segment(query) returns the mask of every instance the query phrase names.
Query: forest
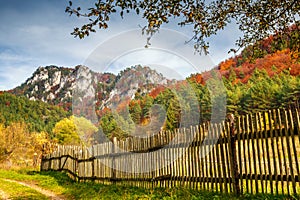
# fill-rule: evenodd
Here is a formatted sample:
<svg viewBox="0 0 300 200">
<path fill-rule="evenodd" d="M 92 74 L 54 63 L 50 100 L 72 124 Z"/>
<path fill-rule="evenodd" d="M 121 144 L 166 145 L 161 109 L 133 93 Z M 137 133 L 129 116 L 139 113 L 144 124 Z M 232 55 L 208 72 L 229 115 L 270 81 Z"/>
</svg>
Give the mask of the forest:
<svg viewBox="0 0 300 200">
<path fill-rule="evenodd" d="M 285 36 L 278 40 L 273 40 L 278 36 L 274 35 L 245 48 L 241 53 L 222 62 L 210 71 L 197 74 L 192 74 L 184 80 L 178 81 L 174 84 L 166 86 L 160 85 L 153 87 L 149 93 L 144 93 L 139 90 L 135 93 L 134 98 L 118 105 L 114 110 L 108 107 L 104 107 L 96 111 L 99 121 L 95 124 L 81 116 L 73 117 L 71 110 L 67 111 L 58 105 L 50 105 L 40 101 L 31 101 L 23 96 L 18 96 L 5 92 L 0 92 L 0 136 L 4 138 L 0 144 L 0 161 L 21 155 L 25 147 L 30 147 L 30 156 L 35 151 L 41 153 L 41 144 L 46 142 L 55 144 L 76 145 L 83 145 L 99 143 L 104 139 L 98 135 L 104 134 L 109 139 L 115 138 L 122 140 L 133 134 L 141 134 L 152 135 L 162 130 L 174 131 L 175 129 L 203 123 L 211 120 L 213 106 L 224 103 L 225 107 L 216 111 L 221 115 L 231 114 L 235 116 L 273 109 L 300 107 L 300 72 L 299 35 L 298 30 L 291 27 L 286 32 Z M 15 145 L 22 140 L 24 145 Z M 103 99 L 103 95 L 99 95 L 99 101 Z M 220 81 L 215 81 L 214 76 Z M 97 110 L 99 105 L 96 102 Z"/>
<path fill-rule="evenodd" d="M 166 87 L 160 86 L 155 88 L 148 94 L 141 95 L 137 92 L 134 99 L 130 101 L 128 109 L 125 105 L 120 105 L 117 109 L 113 111 L 107 108 L 99 114 L 100 121 L 100 125 L 107 136 L 112 137 L 125 138 L 134 128 L 134 124 L 142 125 L 146 125 L 156 118 L 150 119 L 150 108 L 156 104 L 161 105 L 166 112 L 165 121 L 162 128 L 165 130 L 173 130 L 177 128 L 202 123 L 211 120 L 211 115 L 212 103 L 226 99 L 226 112 L 234 114 L 235 116 L 269 110 L 271 109 L 299 107 L 300 91 L 300 64 L 299 47 L 300 39 L 298 30 L 295 26 L 291 26 L 283 35 L 272 35 L 265 39 L 245 48 L 241 53 L 222 62 L 210 71 L 192 75 L 184 80 L 170 87 Z M 224 91 L 215 92 L 214 96 L 207 86 L 221 90 L 219 79 L 221 79 L 224 85 Z M 188 121 L 191 123 L 180 123 L 186 114 L 190 116 L 199 118 Z M 125 120 L 127 116 L 123 114 L 127 108 L 129 111 L 131 120 Z M 186 102 L 186 99 L 192 99 L 196 97 L 196 100 Z M 212 78 L 217 75 L 221 75 L 221 78 Z M 198 105 L 190 105 L 194 103 Z"/>
</svg>

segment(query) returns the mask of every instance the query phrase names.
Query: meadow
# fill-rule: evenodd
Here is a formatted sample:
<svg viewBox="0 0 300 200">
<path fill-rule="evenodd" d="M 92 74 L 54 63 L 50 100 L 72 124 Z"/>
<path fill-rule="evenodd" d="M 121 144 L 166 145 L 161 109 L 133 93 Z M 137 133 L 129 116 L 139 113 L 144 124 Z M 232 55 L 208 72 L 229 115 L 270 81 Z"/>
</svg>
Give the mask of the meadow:
<svg viewBox="0 0 300 200">
<path fill-rule="evenodd" d="M 16 169 L 14 170 L 0 169 L 0 196 L 11 199 L 265 199 L 297 199 L 300 197 L 281 195 L 257 194 L 255 195 L 245 194 L 240 197 L 228 194 L 222 194 L 214 192 L 193 190 L 185 188 L 160 188 L 148 189 L 129 186 L 111 185 L 107 185 L 90 182 L 78 182 L 71 180 L 65 172 L 56 172 L 50 171 L 46 172 L 42 172 L 35 169 Z M 23 185 L 19 183 L 24 183 L 28 186 Z M 13 183 L 11 180 L 17 181 Z"/>
</svg>

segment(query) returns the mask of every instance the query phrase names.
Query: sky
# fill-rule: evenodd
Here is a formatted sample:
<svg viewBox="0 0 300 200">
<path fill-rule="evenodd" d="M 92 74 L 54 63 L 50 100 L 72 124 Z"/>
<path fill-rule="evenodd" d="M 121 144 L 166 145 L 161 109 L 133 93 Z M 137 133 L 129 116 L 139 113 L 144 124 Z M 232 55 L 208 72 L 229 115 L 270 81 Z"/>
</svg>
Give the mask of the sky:
<svg viewBox="0 0 300 200">
<path fill-rule="evenodd" d="M 146 65 L 159 71 L 169 78 L 186 78 L 189 74 L 199 72 L 210 69 L 223 60 L 233 55 L 227 53 L 229 49 L 234 48 L 235 41 L 240 33 L 239 32 L 236 24 L 231 24 L 217 35 L 209 39 L 210 45 L 210 54 L 207 56 L 194 55 L 193 43 L 184 44 L 188 39 L 192 37 L 192 27 L 179 27 L 174 19 L 168 24 L 163 26 L 161 32 L 153 37 L 150 48 L 144 48 L 146 41 L 145 36 L 142 36 L 140 27 L 146 25 L 146 21 L 140 17 L 133 14 L 125 15 L 123 20 L 119 15 L 112 17 L 107 30 L 97 30 L 97 32 L 83 39 L 75 38 L 70 34 L 76 26 L 80 26 L 86 22 L 86 19 L 70 16 L 64 11 L 69 1 L 61 0 L 40 0 L 42 1 L 30 0 L 23 1 L 17 0 L 12 0 L 8 1 L 0 0 L 0 90 L 6 90 L 11 89 L 25 82 L 39 66 L 45 66 L 52 65 L 68 67 L 74 67 L 78 65 L 85 65 L 96 71 L 101 72 L 108 71 L 116 73 L 125 68 L 138 64 Z M 84 8 L 92 7 L 94 0 L 79 0 L 74 3 L 76 7 L 80 5 Z"/>
</svg>

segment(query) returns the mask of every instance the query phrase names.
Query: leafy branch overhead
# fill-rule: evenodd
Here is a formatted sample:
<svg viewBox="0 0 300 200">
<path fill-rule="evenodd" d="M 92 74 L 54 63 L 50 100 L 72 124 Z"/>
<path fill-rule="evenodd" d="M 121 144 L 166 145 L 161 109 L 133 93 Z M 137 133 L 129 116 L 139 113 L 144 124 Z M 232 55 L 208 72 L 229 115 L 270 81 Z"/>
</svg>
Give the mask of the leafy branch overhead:
<svg viewBox="0 0 300 200">
<path fill-rule="evenodd" d="M 147 24 L 143 29 L 143 33 L 150 37 L 159 30 L 162 25 L 168 23 L 171 18 L 175 18 L 180 26 L 193 25 L 193 36 L 190 41 L 194 41 L 194 48 L 200 52 L 208 53 L 209 44 L 206 39 L 216 34 L 227 26 L 231 22 L 237 23 L 241 32 L 243 33 L 242 37 L 236 39 L 236 44 L 238 48 L 244 47 L 257 41 L 265 38 L 271 34 L 282 32 L 290 26 L 295 24 L 299 29 L 299 18 L 300 2 L 297 0 L 287 0 L 283 1 L 273 0 L 223 0 L 213 1 L 197 0 L 195 1 L 191 0 L 175 1 L 165 0 L 97 0 L 95 4 L 85 11 L 81 11 L 81 7 L 75 8 L 71 0 L 66 10 L 68 14 L 89 18 L 89 22 L 81 26 L 81 28 L 74 28 L 72 34 L 76 37 L 83 38 L 92 32 L 96 32 L 96 25 L 100 29 L 104 29 L 108 28 L 108 23 L 112 15 L 119 14 L 123 19 L 124 13 L 128 13 L 133 12 L 147 20 Z"/>
</svg>

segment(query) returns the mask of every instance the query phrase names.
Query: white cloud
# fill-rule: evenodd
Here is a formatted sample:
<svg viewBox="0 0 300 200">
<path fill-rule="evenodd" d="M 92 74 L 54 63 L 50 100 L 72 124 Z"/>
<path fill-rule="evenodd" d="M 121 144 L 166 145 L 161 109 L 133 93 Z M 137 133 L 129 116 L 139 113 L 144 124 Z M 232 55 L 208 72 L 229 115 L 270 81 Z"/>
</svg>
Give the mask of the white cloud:
<svg viewBox="0 0 300 200">
<path fill-rule="evenodd" d="M 0 71 L 0 90 L 4 90 L 13 89 L 13 88 L 18 86 L 22 83 L 26 81 L 26 79 L 30 77 L 34 71 L 33 71 L 31 66 L 27 65 L 20 65 L 17 67 L 7 65 L 9 66 L 1 66 Z"/>
<path fill-rule="evenodd" d="M 170 74 L 165 74 L 167 77 L 178 78 L 178 74 L 182 80 L 183 79 L 191 74 L 207 70 L 214 66 L 214 64 L 209 56 L 194 54 L 194 49 L 192 43 L 186 44 L 185 43 L 189 38 L 185 35 L 176 31 L 168 29 L 162 29 L 159 34 L 152 38 L 150 42 L 151 44 L 149 48 L 144 48 L 146 41 L 146 37 L 142 36 L 139 29 L 133 29 L 133 30 L 121 33 L 111 37 L 99 45 L 89 56 L 85 61 L 85 65 L 89 66 L 96 71 L 110 71 L 117 74 L 121 69 L 138 64 L 145 65 L 165 66 L 166 67 L 173 70 L 177 75 L 172 77 Z"/>
<path fill-rule="evenodd" d="M 118 51 L 117 46 L 122 50 L 122 46 L 127 47 L 142 48 L 146 41 L 145 37 L 141 36 L 141 31 L 137 31 L 134 39 L 129 36 L 121 42 L 116 39 L 115 43 L 111 40 L 113 36 L 145 24 L 145 20 L 133 14 L 127 14 L 123 20 L 118 16 L 112 18 L 108 30 L 98 30 L 96 34 L 92 34 L 88 37 L 82 40 L 73 38 L 70 34 L 75 26 L 80 26 L 87 20 L 75 16 L 69 17 L 64 11 L 67 2 L 55 1 L 28 1 L 22 3 L 13 1 L 17 7 L 9 6 L 0 6 L 0 16 L 2 20 L 0 27 L 0 90 L 9 89 L 24 82 L 38 66 L 43 66 L 52 64 L 62 66 L 74 66 L 80 64 L 85 64 L 93 66 L 93 62 L 97 64 L 96 68 L 101 70 L 109 63 L 118 56 L 122 55 L 123 51 Z M 189 62 L 193 63 L 197 63 L 197 67 L 204 70 L 210 68 L 213 64 L 212 59 L 216 64 L 222 59 L 228 57 L 227 52 L 231 47 L 230 44 L 234 43 L 236 35 L 236 27 L 231 26 L 211 41 L 211 50 L 210 59 L 205 58 L 193 55 L 194 51 L 192 42 L 187 45 L 183 45 L 192 35 L 192 31 L 191 27 L 179 27 L 173 19 L 171 22 L 163 27 L 177 30 L 188 35 L 187 37 L 178 38 L 176 34 L 172 35 L 157 34 L 151 42 L 154 48 L 170 51 L 167 55 L 158 51 L 151 56 L 156 58 L 155 62 L 149 58 L 151 54 L 143 52 L 143 55 L 129 54 L 120 60 L 118 66 L 124 65 L 126 67 L 135 63 L 142 64 L 150 64 L 167 66 L 174 71 L 183 76 L 187 76 L 190 72 L 193 73 L 193 69 L 182 67 L 185 63 L 184 58 Z M 103 55 L 93 57 L 93 53 L 98 51 L 98 47 L 102 48 Z M 111 43 L 105 46 L 105 42 Z M 136 44 L 132 45 L 133 39 Z M 81 4 L 87 1 L 80 1 Z M 112 45 L 114 48 L 107 48 Z M 12 72 L 17 76 L 12 76 Z"/>
<path fill-rule="evenodd" d="M 119 58 L 111 64 L 112 70 L 115 73 L 126 67 L 140 64 L 144 66 L 148 66 L 162 73 L 165 77 L 177 79 L 183 79 L 191 73 L 196 71 L 190 63 L 176 55 L 169 52 L 156 49 L 141 49 L 143 50 L 138 50 L 125 55 Z M 107 69 L 110 70 L 111 68 Z"/>
<path fill-rule="evenodd" d="M 14 63 L 18 63 L 26 61 L 28 61 L 32 60 L 32 59 L 26 56 L 22 55 L 20 55 L 8 49 L 3 50 L 5 51 L 0 52 L 0 59 L 1 63 L 9 63 L 13 62 Z"/>
</svg>

